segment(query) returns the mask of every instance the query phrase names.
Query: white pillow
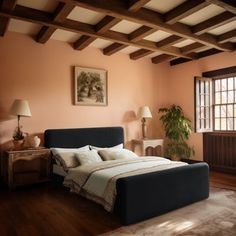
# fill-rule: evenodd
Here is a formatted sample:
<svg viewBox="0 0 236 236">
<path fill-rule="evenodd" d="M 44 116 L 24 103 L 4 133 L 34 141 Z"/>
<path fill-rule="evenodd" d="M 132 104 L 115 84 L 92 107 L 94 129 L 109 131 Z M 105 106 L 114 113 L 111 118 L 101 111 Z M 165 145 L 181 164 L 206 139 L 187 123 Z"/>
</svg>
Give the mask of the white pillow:
<svg viewBox="0 0 236 236">
<path fill-rule="evenodd" d="M 90 145 L 91 150 L 98 150 L 96 151 L 107 149 L 123 149 L 123 143 L 120 144 L 112 147 L 100 147 L 92 146 Z"/>
<path fill-rule="evenodd" d="M 111 160 L 128 159 L 138 158 L 138 156 L 133 152 L 127 149 L 105 149 L 103 150 L 99 150 L 98 153 L 102 158 L 104 161 Z"/>
<path fill-rule="evenodd" d="M 75 153 L 79 152 L 80 151 L 86 151 L 90 150 L 88 145 L 85 146 L 80 148 L 50 148 L 51 152 L 52 150 L 53 157 L 55 160 L 56 164 L 62 166 L 65 171 L 68 171 L 68 168 L 72 168 L 78 166 L 79 164 L 78 160 L 75 157 Z M 67 153 L 69 154 L 66 154 Z"/>
<path fill-rule="evenodd" d="M 59 153 L 72 152 L 82 151 L 86 151 L 90 150 L 89 147 L 89 145 L 84 146 L 79 148 L 50 148 L 51 152 L 52 150 L 53 155 L 55 155 Z"/>
<path fill-rule="evenodd" d="M 91 163 L 102 162 L 102 160 L 100 156 L 98 154 L 96 150 L 92 150 L 88 151 L 82 151 L 75 154 L 75 156 L 79 162 L 81 166 L 82 165 L 89 164 Z"/>
</svg>

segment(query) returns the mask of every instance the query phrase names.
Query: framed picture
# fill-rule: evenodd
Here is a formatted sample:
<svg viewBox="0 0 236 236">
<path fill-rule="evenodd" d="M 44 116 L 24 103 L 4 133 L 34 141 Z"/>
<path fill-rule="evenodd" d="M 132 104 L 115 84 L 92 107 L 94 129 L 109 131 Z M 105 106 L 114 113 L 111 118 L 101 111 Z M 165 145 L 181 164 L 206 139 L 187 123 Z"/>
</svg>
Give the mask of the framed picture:
<svg viewBox="0 0 236 236">
<path fill-rule="evenodd" d="M 76 66 L 75 69 L 75 104 L 78 105 L 89 105 L 102 106 L 106 106 L 108 102 L 106 101 L 108 100 L 107 95 L 107 70 L 88 68 Z"/>
</svg>

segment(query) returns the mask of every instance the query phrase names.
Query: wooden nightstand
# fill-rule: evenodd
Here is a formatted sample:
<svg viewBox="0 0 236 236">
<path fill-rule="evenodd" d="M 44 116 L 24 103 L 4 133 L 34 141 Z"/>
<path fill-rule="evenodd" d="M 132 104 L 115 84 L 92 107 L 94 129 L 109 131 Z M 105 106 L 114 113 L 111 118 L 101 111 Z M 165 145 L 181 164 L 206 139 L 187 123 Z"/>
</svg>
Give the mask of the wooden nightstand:
<svg viewBox="0 0 236 236">
<path fill-rule="evenodd" d="M 3 165 L 4 177 L 5 181 L 10 189 L 14 189 L 15 187 L 20 186 L 37 183 L 47 181 L 50 179 L 50 174 L 51 164 L 50 166 L 51 158 L 51 154 L 49 149 L 43 148 L 37 149 L 31 149 L 15 151 L 6 151 L 3 157 Z"/>
<path fill-rule="evenodd" d="M 132 150 L 135 151 L 135 147 L 138 145 L 142 146 L 141 147 L 141 151 L 142 153 L 141 155 L 145 156 L 146 154 L 146 150 L 148 147 L 155 148 L 159 146 L 161 146 L 161 155 L 163 155 L 163 139 L 144 139 L 138 140 L 134 139 L 133 141 L 132 139 Z"/>
</svg>

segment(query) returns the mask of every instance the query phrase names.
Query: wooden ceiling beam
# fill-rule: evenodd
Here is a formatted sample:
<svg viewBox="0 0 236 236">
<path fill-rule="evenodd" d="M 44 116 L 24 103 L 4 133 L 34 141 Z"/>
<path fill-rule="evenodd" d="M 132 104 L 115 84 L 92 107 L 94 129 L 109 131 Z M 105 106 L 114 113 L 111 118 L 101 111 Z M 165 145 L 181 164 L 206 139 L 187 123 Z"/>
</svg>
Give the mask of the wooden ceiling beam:
<svg viewBox="0 0 236 236">
<path fill-rule="evenodd" d="M 153 53 L 154 52 L 146 49 L 140 49 L 134 52 L 129 54 L 130 59 L 135 60 L 139 59 L 145 56 L 149 55 Z"/>
<path fill-rule="evenodd" d="M 10 12 L 15 8 L 17 0 L 2 0 L 0 6 L 1 10 L 8 12 Z M 0 17 L 0 36 L 4 36 L 7 30 L 9 23 L 9 18 L 7 17 Z"/>
<path fill-rule="evenodd" d="M 157 47 L 168 46 L 181 42 L 187 39 L 183 38 L 182 38 L 178 36 L 174 35 L 173 35 L 171 36 L 170 36 L 162 40 L 157 42 L 156 45 Z"/>
<path fill-rule="evenodd" d="M 141 26 L 141 27 L 129 34 L 129 40 L 133 41 L 134 42 L 138 41 L 155 32 L 156 32 L 156 30 L 146 26 Z"/>
<path fill-rule="evenodd" d="M 128 10 L 132 12 L 134 12 L 138 10 L 149 2 L 151 0 L 128 0 Z"/>
<path fill-rule="evenodd" d="M 217 36 L 217 41 L 220 43 L 224 43 L 230 40 L 236 39 L 236 29 L 229 31 L 223 34 Z"/>
<path fill-rule="evenodd" d="M 126 47 L 128 46 L 123 44 L 118 43 L 114 43 L 112 44 L 107 47 L 103 49 L 103 54 L 105 55 L 109 55 L 109 56 L 125 48 Z"/>
<path fill-rule="evenodd" d="M 16 19 L 34 23 L 65 30 L 89 36 L 96 37 L 122 44 L 133 46 L 150 50 L 155 51 L 159 51 L 163 53 L 173 55 L 179 57 L 189 57 L 186 55 L 182 54 L 178 48 L 174 47 L 157 47 L 155 43 L 147 40 L 141 40 L 137 42 L 133 42 L 128 39 L 128 35 L 110 30 L 106 32 L 102 33 L 97 33 L 93 27 L 95 26 L 84 23 L 68 19 L 62 22 L 56 22 L 52 20 L 51 14 L 41 11 L 17 5 L 12 13 L 0 11 L 0 16 L 13 18 Z"/>
<path fill-rule="evenodd" d="M 225 51 L 233 51 L 233 44 L 229 47 L 225 47 L 217 42 L 215 37 L 207 34 L 199 35 L 194 34 L 191 30 L 191 27 L 180 23 L 176 23 L 172 25 L 165 23 L 163 19 L 163 15 L 151 10 L 143 8 L 135 12 L 131 12 L 126 9 L 120 1 L 116 0 L 102 1 L 102 5 L 100 0 L 61 0 L 64 1 L 71 2 L 76 5 L 81 7 L 99 12 L 115 17 L 120 18 L 144 25 L 157 30 L 162 30 L 175 35 L 189 39 L 191 39 L 195 41 L 206 45 L 212 47 Z"/>
<path fill-rule="evenodd" d="M 221 53 L 222 51 L 217 49 L 211 48 L 213 49 L 209 49 L 198 53 L 195 53 L 195 59 L 199 59 L 205 57 L 216 54 Z M 191 61 L 191 59 L 181 58 L 177 58 L 179 59 L 175 59 L 171 61 L 170 60 L 170 65 L 172 66 L 183 63 Z"/>
<path fill-rule="evenodd" d="M 95 26 L 96 32 L 101 33 L 103 33 L 107 31 L 115 25 L 121 21 L 121 19 L 106 15 L 100 22 L 98 22 Z M 81 36 L 74 44 L 74 48 L 80 50 L 81 50 L 88 46 L 95 40 L 96 40 L 96 37 Z M 130 0 L 128 3 L 128 10 L 131 11 L 135 12 L 136 11 L 144 5 L 151 0 Z M 114 43 L 114 45 L 111 45 L 104 49 L 103 51 L 104 55 L 111 55 L 128 46 L 126 45 L 121 46 L 120 44 Z M 112 51 L 110 52 L 109 53 L 109 48 Z M 81 46 L 80 44 L 81 42 Z"/>
<path fill-rule="evenodd" d="M 236 15 L 230 12 L 224 12 L 220 14 L 213 17 L 198 24 L 192 27 L 192 32 L 198 35 L 202 34 L 213 29 L 228 23 L 233 21 L 236 19 Z"/>
<path fill-rule="evenodd" d="M 164 18 L 166 23 L 171 24 L 173 24 L 186 17 L 196 12 L 209 5 L 211 3 L 209 3 L 204 0 L 189 0 L 181 4 L 172 10 L 164 14 Z"/>
<path fill-rule="evenodd" d="M 120 19 L 113 17 L 109 16 L 105 16 L 103 19 L 98 22 L 95 26 L 95 31 L 99 33 L 103 33 L 105 32 L 121 21 Z M 86 35 L 82 35 L 75 43 L 74 41 L 74 49 L 78 50 L 82 50 L 87 47 L 98 38 L 96 37 L 91 37 Z"/>
<path fill-rule="evenodd" d="M 82 35 L 73 45 L 74 49 L 78 50 L 82 50 L 88 46 L 95 40 L 96 40 L 96 37 L 86 36 L 88 35 Z"/>
<path fill-rule="evenodd" d="M 236 14 L 236 2 L 233 0 L 205 0 L 208 2 L 212 4 L 218 5 L 219 6 L 225 9 L 225 10 L 230 12 Z"/>
<path fill-rule="evenodd" d="M 159 55 L 155 57 L 151 58 L 152 63 L 156 64 L 166 61 L 173 60 L 171 59 L 176 58 L 174 56 L 165 54 L 161 54 L 163 55 Z"/>
<path fill-rule="evenodd" d="M 54 13 L 53 20 L 57 22 L 63 22 L 73 9 L 75 6 L 69 3 L 67 3 L 59 2 L 59 3 Z M 49 40 L 52 35 L 56 30 L 56 28 L 55 27 L 51 27 L 43 26 L 40 30 L 36 37 L 36 41 L 40 43 L 45 43 Z"/>
<path fill-rule="evenodd" d="M 180 49 L 182 53 L 186 54 L 196 51 L 196 49 L 200 49 L 205 48 L 208 46 L 195 42 L 197 43 L 193 43 L 185 46 L 181 48 Z"/>
</svg>

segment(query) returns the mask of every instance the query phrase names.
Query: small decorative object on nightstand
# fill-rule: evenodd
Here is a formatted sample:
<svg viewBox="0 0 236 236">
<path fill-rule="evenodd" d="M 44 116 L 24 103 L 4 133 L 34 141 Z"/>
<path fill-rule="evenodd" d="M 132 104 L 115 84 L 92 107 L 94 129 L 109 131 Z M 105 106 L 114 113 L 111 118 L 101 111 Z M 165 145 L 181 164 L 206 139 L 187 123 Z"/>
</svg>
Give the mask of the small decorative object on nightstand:
<svg viewBox="0 0 236 236">
<path fill-rule="evenodd" d="M 13 151 L 6 151 L 3 157 L 3 165 L 4 177 L 5 181 L 10 189 L 14 189 L 15 187 L 20 186 L 37 183 L 47 181 L 50 179 L 50 168 L 51 157 L 50 150 L 45 148 L 39 147 L 41 148 Z"/>
<path fill-rule="evenodd" d="M 143 139 L 147 139 L 147 132 L 146 119 L 148 118 L 152 118 L 152 115 L 148 106 L 144 106 L 140 108 L 137 116 L 139 117 L 137 118 L 141 118 L 142 124 L 142 137 Z"/>
<path fill-rule="evenodd" d="M 142 146 L 141 147 L 141 153 L 142 151 L 141 155 L 144 156 L 146 155 L 146 149 L 149 147 L 155 148 L 159 146 L 161 146 L 161 155 L 163 155 L 163 139 L 144 139 L 138 140 L 134 139 L 133 141 L 132 139 L 132 150 L 135 151 L 135 147 L 138 145 Z"/>
</svg>

